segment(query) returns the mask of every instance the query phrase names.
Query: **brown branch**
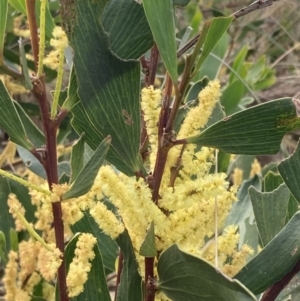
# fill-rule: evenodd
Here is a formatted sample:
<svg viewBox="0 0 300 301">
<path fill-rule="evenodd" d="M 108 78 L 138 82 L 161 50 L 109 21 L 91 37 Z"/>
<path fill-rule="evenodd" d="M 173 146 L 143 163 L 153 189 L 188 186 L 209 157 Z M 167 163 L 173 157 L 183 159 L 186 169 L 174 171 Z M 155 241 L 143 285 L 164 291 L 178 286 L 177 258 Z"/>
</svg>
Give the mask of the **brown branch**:
<svg viewBox="0 0 300 301">
<path fill-rule="evenodd" d="M 260 301 L 274 301 L 280 293 L 288 284 L 292 279 L 300 270 L 300 261 L 298 261 L 294 268 L 280 280 L 267 290 L 264 293 Z"/>
</svg>

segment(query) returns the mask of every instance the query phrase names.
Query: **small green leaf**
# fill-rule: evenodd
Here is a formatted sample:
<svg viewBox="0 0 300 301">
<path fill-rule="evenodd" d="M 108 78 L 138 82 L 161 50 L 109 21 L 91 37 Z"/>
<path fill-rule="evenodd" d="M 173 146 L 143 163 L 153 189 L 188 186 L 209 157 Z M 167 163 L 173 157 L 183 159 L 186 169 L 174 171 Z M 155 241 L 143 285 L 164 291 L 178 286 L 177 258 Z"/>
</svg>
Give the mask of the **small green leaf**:
<svg viewBox="0 0 300 301">
<path fill-rule="evenodd" d="M 109 273 L 115 271 L 115 263 L 118 253 L 118 248 L 117 243 L 113 240 L 100 229 L 96 223 L 93 218 L 87 211 L 83 212 L 84 216 L 83 218 L 79 220 L 76 224 L 70 226 L 73 233 L 81 232 L 90 233 L 97 237 L 97 241 L 98 247 L 100 251 L 105 269 Z"/>
<path fill-rule="evenodd" d="M 3 51 L 5 35 L 7 18 L 8 14 L 8 0 L 1 0 L 0 3 L 0 65 L 2 64 L 3 60 Z"/>
<path fill-rule="evenodd" d="M 299 231 L 300 223 L 300 212 L 298 212 L 293 217 L 271 242 L 246 265 L 234 278 L 241 282 L 256 295 L 262 293 L 269 287 L 283 278 L 295 265 L 300 259 L 300 247 L 299 249 L 300 241 Z"/>
<path fill-rule="evenodd" d="M 26 134 L 28 138 L 36 148 L 41 148 L 44 144 L 45 146 L 45 137 L 44 135 L 38 127 L 34 124 L 32 120 L 27 114 L 18 102 L 13 101 L 15 107 L 20 118 L 24 128 L 25 128 Z"/>
<path fill-rule="evenodd" d="M 111 43 L 111 50 L 119 57 L 123 59 L 137 59 L 147 52 L 152 46 L 154 42 L 153 39 L 152 34 L 144 13 L 143 6 L 135 1 L 123 0 L 111 0 L 105 7 L 102 17 L 103 26 L 106 32 L 109 34 Z"/>
<path fill-rule="evenodd" d="M 3 231 L 0 231 L 0 264 L 4 262 L 5 264 L 8 260 L 7 251 L 6 240 L 5 235 Z"/>
<path fill-rule="evenodd" d="M 300 185 L 299 181 L 300 175 L 300 142 L 298 142 L 297 146 L 293 154 L 288 158 L 282 161 L 278 166 L 278 172 L 279 170 L 281 176 L 289 189 L 297 201 L 300 202 Z"/>
<path fill-rule="evenodd" d="M 76 76 L 75 71 L 73 66 L 72 69 L 70 73 L 69 84 L 67 92 L 67 97 L 63 104 L 62 103 L 61 108 L 67 110 L 67 111 L 71 111 L 71 110 L 80 100 L 77 92 L 78 88 Z"/>
<path fill-rule="evenodd" d="M 210 301 L 245 301 L 256 300 L 255 296 L 245 287 L 239 281 L 233 280 L 215 269 L 216 268 L 204 260 L 180 251 L 177 245 L 173 245 L 162 253 L 159 259 L 157 268 L 159 277 L 158 287 L 166 296 L 174 301 L 197 301 L 201 300 Z"/>
<path fill-rule="evenodd" d="M 21 38 L 19 38 L 19 42 L 18 40 L 19 46 L 20 60 L 20 64 L 22 69 L 22 73 L 24 78 L 24 85 L 25 89 L 29 91 L 32 90 L 32 86 L 33 88 L 29 74 L 29 72 L 27 62 L 26 55 L 24 47 L 23 39 Z"/>
<path fill-rule="evenodd" d="M 30 142 L 27 137 L 22 123 L 14 104 L 1 80 L 0 83 L 0 105 L 1 109 L 0 120 L 0 128 L 4 129 L 8 133 L 10 140 L 20 145 L 29 150 L 33 149 L 33 145 Z"/>
<path fill-rule="evenodd" d="M 79 140 L 73 145 L 71 155 L 71 179 L 70 183 L 73 183 L 74 181 L 80 173 L 84 165 L 84 145 L 85 143 L 84 134 L 82 134 Z"/>
<path fill-rule="evenodd" d="M 230 17 L 223 17 L 213 18 L 212 20 L 208 21 L 207 22 L 209 26 L 209 28 L 204 42 L 203 49 L 200 56 L 198 61 L 195 70 L 199 70 L 199 69 L 207 57 L 217 44 L 223 35 L 227 30 L 234 18 L 233 16 L 228 16 Z"/>
<path fill-rule="evenodd" d="M 178 73 L 177 72 L 177 50 L 176 44 L 175 29 L 174 10 L 173 1 L 169 0 L 143 0 L 143 5 L 145 13 L 155 41 L 159 50 L 160 55 L 165 66 L 174 84 L 177 84 Z"/>
<path fill-rule="evenodd" d="M 281 231 L 285 224 L 290 194 L 288 189 L 285 184 L 281 184 L 280 186 L 271 192 L 261 192 L 257 191 L 254 187 L 250 187 L 249 193 L 253 207 L 256 222 L 261 240 L 263 246 L 265 246 Z"/>
<path fill-rule="evenodd" d="M 300 120 L 297 116 L 295 105 L 290 98 L 284 98 L 264 103 L 227 117 L 208 128 L 198 135 L 187 139 L 187 143 L 193 143 L 202 146 L 217 148 L 226 152 L 234 154 L 273 154 L 277 153 L 280 147 L 281 140 L 284 134 L 300 127 Z"/>
<path fill-rule="evenodd" d="M 16 252 L 18 251 L 18 246 L 19 244 L 18 239 L 18 235 L 15 229 L 11 228 L 10 229 L 9 233 L 10 237 L 10 245 L 12 250 Z"/>
<path fill-rule="evenodd" d="M 148 257 L 154 257 L 158 254 L 157 253 L 155 242 L 155 241 L 154 222 L 152 221 L 148 230 L 145 238 L 141 245 L 139 253 L 141 256 Z"/>
<path fill-rule="evenodd" d="M 87 163 L 81 170 L 78 175 L 71 187 L 63 196 L 62 199 L 65 200 L 72 198 L 78 197 L 85 194 L 89 191 L 93 184 L 99 170 L 105 158 L 111 142 L 111 138 L 108 137 L 100 144 L 91 158 Z"/>
<path fill-rule="evenodd" d="M 91 269 L 88 275 L 88 279 L 84 286 L 84 291 L 77 296 L 72 298 L 72 301 L 84 301 L 88 300 L 99 301 L 111 301 L 110 295 L 106 283 L 106 277 L 104 272 L 103 265 L 102 257 L 97 245 L 95 245 L 93 250 L 95 254 L 95 258 L 91 261 Z M 80 233 L 76 234 L 68 244 L 65 251 L 66 267 L 68 272 L 71 261 L 74 257 L 77 242 L 80 236 Z M 58 300 L 58 294 L 56 294 L 56 300 Z"/>
<path fill-rule="evenodd" d="M 123 264 L 120 283 L 117 289 L 117 296 L 116 301 L 139 301 L 143 300 L 142 293 L 142 280 L 139 274 L 137 261 L 136 261 L 134 249 L 127 230 L 126 230 L 118 236 L 116 240 L 122 252 L 124 260 L 123 259 Z"/>
</svg>

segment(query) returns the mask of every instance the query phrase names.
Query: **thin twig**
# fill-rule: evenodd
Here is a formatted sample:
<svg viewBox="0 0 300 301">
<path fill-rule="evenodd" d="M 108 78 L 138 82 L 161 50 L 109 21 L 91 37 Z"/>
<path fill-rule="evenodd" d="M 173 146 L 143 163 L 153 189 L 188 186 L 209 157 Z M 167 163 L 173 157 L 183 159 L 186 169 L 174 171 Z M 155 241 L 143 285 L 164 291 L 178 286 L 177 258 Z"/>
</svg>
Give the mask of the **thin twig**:
<svg viewBox="0 0 300 301">
<path fill-rule="evenodd" d="M 237 11 L 232 14 L 236 19 L 240 17 L 244 16 L 254 11 L 265 8 L 265 7 L 270 6 L 275 2 L 280 1 L 278 0 L 258 0 L 245 7 Z"/>
</svg>

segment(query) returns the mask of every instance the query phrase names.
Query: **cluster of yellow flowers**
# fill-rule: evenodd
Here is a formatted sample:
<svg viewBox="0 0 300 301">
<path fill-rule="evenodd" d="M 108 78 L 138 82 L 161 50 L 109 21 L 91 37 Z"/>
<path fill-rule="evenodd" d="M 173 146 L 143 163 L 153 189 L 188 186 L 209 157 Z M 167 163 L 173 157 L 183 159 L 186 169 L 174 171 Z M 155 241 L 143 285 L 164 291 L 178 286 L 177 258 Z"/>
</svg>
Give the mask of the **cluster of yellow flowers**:
<svg viewBox="0 0 300 301">
<path fill-rule="evenodd" d="M 38 259 L 37 265 L 31 266 L 32 270 L 27 270 L 23 267 L 17 276 L 16 271 L 17 258 L 25 255 L 11 252 L 6 274 L 6 287 L 18 277 L 23 280 L 24 275 L 33 275 L 37 269 L 45 280 L 51 280 L 60 264 L 60 253 L 50 244 L 54 242 L 53 230 L 51 226 L 53 219 L 51 206 L 53 202 L 61 202 L 67 241 L 72 235 L 69 226 L 74 224 L 83 217 L 82 211 L 88 210 L 99 226 L 103 231 L 114 239 L 127 229 L 131 238 L 139 265 L 140 273 L 144 278 L 143 257 L 138 254 L 147 230 L 152 222 L 154 223 L 156 248 L 159 253 L 174 243 L 178 244 L 181 249 L 211 262 L 215 262 L 215 242 L 213 236 L 215 229 L 215 203 L 216 197 L 218 204 L 218 220 L 217 229 L 223 233 L 219 236 L 217 246 L 218 268 L 230 276 L 234 276 L 246 263 L 246 259 L 253 251 L 246 244 L 238 251 L 239 236 L 237 227 L 230 226 L 223 230 L 224 222 L 232 205 L 236 200 L 237 185 L 229 187 L 226 174 L 220 173 L 211 174 L 210 170 L 214 161 L 214 150 L 207 148 L 198 149 L 194 144 L 180 147 L 175 147 L 170 150 L 160 189 L 160 198 L 157 205 L 153 202 L 151 189 L 143 179 L 136 179 L 115 171 L 112 166 L 106 165 L 101 167 L 91 190 L 86 194 L 76 199 L 62 201 L 62 196 L 69 188 L 67 184 L 53 186 L 51 194 L 47 195 L 41 191 L 30 190 L 32 204 L 37 205 L 36 216 L 38 220 L 33 228 L 43 231 L 43 237 L 47 242 L 50 249 L 46 249 L 38 243 L 33 244 L 37 251 L 32 256 Z M 186 138 L 198 134 L 206 124 L 216 103 L 220 96 L 220 85 L 218 81 L 213 81 L 199 93 L 199 104 L 190 110 L 185 119 L 178 134 L 178 138 Z M 90 269 L 90 262 L 95 256 L 93 250 L 96 240 L 91 234 L 82 234 L 78 240 L 77 249 L 67 277 L 69 296 L 73 297 L 83 292 L 83 284 L 87 280 Z M 161 99 L 161 91 L 150 87 L 143 89 L 141 98 L 144 117 L 147 127 L 152 154 L 150 158 L 150 167 L 154 166 L 157 149 L 157 126 L 159 110 Z M 108 210 L 103 201 L 104 196 L 117 208 L 117 216 Z M 17 300 L 15 288 L 7 289 L 8 293 L 7 301 Z M 12 206 L 24 214 L 23 210 L 17 203 L 15 196 L 10 196 L 14 201 Z M 155 300 L 168 300 L 163 294 L 159 294 Z M 46 183 L 39 183 L 40 187 L 46 187 Z M 258 171 L 257 164 L 252 169 Z M 20 224 L 16 215 L 16 223 Z M 236 183 L 241 183 L 236 179 Z"/>
</svg>

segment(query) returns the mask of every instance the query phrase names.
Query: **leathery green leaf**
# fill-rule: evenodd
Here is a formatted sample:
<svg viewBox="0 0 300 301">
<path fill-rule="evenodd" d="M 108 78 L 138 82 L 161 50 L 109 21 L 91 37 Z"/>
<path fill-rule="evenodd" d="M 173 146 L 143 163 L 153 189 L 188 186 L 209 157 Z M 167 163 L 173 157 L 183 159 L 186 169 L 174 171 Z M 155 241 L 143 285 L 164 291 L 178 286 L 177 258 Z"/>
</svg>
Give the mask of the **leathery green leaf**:
<svg viewBox="0 0 300 301">
<path fill-rule="evenodd" d="M 183 252 L 179 249 L 177 245 L 173 245 L 162 253 L 159 259 L 157 268 L 159 277 L 158 288 L 171 299 L 174 301 L 198 301 L 202 300 L 209 301 L 213 301 L 217 300 L 222 301 L 251 301 L 256 300 L 255 296 L 245 287 L 239 281 L 233 280 L 215 269 L 211 264 L 204 260 Z"/>
<path fill-rule="evenodd" d="M 107 159 L 120 170 L 131 175 L 141 171 L 145 172 L 139 152 L 140 128 L 140 106 L 139 102 L 140 94 L 140 66 L 138 61 L 122 61 L 111 53 L 107 35 L 104 31 L 99 19 L 103 8 L 101 1 L 84 1 L 76 0 L 71 9 L 77 17 L 69 13 L 69 22 L 73 22 L 71 32 L 70 38 L 74 51 L 74 63 L 78 85 L 78 92 L 81 102 L 74 107 L 72 111 L 75 117 L 72 123 L 78 133 L 86 132 L 87 144 L 91 140 L 93 140 L 93 144 L 97 147 L 103 139 L 109 135 L 112 137 L 112 145 L 108 154 Z M 93 139 L 89 139 L 87 128 L 93 127 Z M 78 109 L 81 103 L 84 111 Z M 81 116 L 85 110 L 86 116 L 82 118 Z M 120 159 L 124 164 L 120 166 Z M 123 165 L 127 165 L 125 169 Z"/>
<path fill-rule="evenodd" d="M 299 181 L 300 175 L 300 147 L 299 141 L 294 152 L 290 157 L 283 161 L 278 165 L 278 170 L 280 173 L 284 181 L 295 198 L 299 203 L 300 201 L 300 185 Z"/>
<path fill-rule="evenodd" d="M 143 0 L 143 5 L 145 13 L 155 41 L 159 50 L 162 60 L 173 82 L 173 83 L 177 83 L 178 74 L 177 71 L 177 52 L 176 47 L 175 28 L 174 11 L 173 0 Z"/>
<path fill-rule="evenodd" d="M 14 104 L 1 80 L 0 83 L 0 105 L 1 109 L 0 120 L 0 127 L 6 131 L 10 138 L 10 140 L 20 145 L 29 150 L 33 149 L 33 146 L 29 140 L 26 134 L 22 123 Z"/>
<path fill-rule="evenodd" d="M 263 246 L 266 246 L 282 229 L 284 227 L 287 213 L 290 193 L 286 185 L 283 183 L 276 189 L 271 192 L 261 192 L 257 190 L 253 187 L 250 187 L 249 192 L 252 204 L 256 222 L 261 240 Z"/>
<path fill-rule="evenodd" d="M 62 199 L 64 200 L 81 196 L 88 192 L 92 186 L 99 170 L 105 158 L 111 142 L 111 138 L 109 136 L 100 144 L 94 153 L 89 161 L 83 167 L 76 178 L 70 189 L 63 195 Z"/>
<path fill-rule="evenodd" d="M 197 136 L 186 139 L 188 143 L 193 143 L 202 146 L 217 148 L 225 152 L 236 154 L 274 154 L 279 151 L 281 140 L 284 134 L 295 129 L 300 128 L 300 120 L 297 115 L 296 108 L 291 98 L 283 98 L 264 103 L 229 116 L 209 127 Z"/>
<path fill-rule="evenodd" d="M 142 5 L 135 1 L 127 0 L 110 0 L 106 6 L 102 15 L 103 25 L 105 31 L 109 34 L 111 43 L 111 50 L 119 57 L 123 59 L 137 59 L 147 52 L 148 49 L 151 48 L 154 42 L 153 40 L 152 33 L 148 24 Z"/>
<path fill-rule="evenodd" d="M 300 222 L 300 212 L 297 212 L 292 218 L 273 240 L 244 267 L 234 278 L 240 281 L 255 294 L 259 294 L 266 290 L 269 287 L 281 279 L 289 272 L 290 272 L 295 265 L 300 259 L 300 250 L 299 246 L 300 242 L 299 232 Z"/>
</svg>

